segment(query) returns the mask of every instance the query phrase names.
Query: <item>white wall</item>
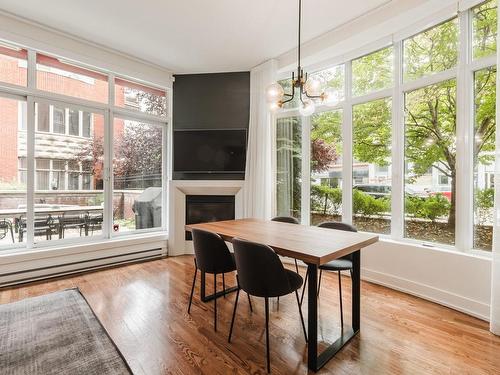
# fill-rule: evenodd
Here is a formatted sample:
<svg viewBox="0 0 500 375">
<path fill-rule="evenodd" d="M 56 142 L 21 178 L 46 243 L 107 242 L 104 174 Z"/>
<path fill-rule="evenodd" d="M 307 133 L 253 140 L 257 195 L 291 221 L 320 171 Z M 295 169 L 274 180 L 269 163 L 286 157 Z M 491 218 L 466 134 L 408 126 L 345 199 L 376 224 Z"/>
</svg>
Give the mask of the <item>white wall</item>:
<svg viewBox="0 0 500 375">
<path fill-rule="evenodd" d="M 403 244 L 388 240 L 383 240 L 362 251 L 362 279 L 383 285 L 427 299 L 485 320 L 489 320 L 490 308 L 491 278 L 491 260 L 487 258 L 473 255 L 415 245 Z"/>
<path fill-rule="evenodd" d="M 172 73 L 166 69 L 127 55 L 77 38 L 0 11 L 0 39 L 12 42 L 57 56 L 76 61 L 95 68 L 116 73 L 125 77 L 132 78 L 166 88 L 172 88 Z"/>
</svg>

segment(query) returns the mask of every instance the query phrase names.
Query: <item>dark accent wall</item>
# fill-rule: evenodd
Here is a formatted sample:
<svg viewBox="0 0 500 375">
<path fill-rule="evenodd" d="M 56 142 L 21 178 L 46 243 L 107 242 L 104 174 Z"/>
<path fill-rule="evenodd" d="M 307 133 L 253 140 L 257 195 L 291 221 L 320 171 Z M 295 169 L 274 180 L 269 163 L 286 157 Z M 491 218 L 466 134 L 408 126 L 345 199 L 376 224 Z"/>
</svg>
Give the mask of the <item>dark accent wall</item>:
<svg viewBox="0 0 500 375">
<path fill-rule="evenodd" d="M 174 132 L 173 146 L 175 149 L 175 130 L 198 129 L 208 130 L 213 129 L 248 129 L 250 104 L 250 72 L 237 72 L 235 73 L 221 73 L 176 75 L 173 87 L 173 128 Z M 173 179 L 244 179 L 244 174 L 205 174 L 201 173 L 189 174 L 177 172 L 173 170 Z"/>
</svg>

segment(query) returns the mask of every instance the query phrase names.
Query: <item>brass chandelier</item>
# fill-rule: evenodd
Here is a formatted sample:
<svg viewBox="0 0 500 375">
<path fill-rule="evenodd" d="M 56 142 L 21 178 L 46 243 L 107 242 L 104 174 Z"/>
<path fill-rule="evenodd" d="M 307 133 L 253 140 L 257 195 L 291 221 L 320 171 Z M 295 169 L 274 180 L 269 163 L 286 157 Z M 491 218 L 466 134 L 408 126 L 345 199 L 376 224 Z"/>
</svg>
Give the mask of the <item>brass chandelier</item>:
<svg viewBox="0 0 500 375">
<path fill-rule="evenodd" d="M 267 100 L 272 111 L 276 111 L 284 107 L 286 103 L 290 102 L 295 98 L 296 92 L 300 100 L 299 105 L 299 111 L 302 116 L 309 116 L 313 114 L 315 110 L 315 102 L 332 104 L 336 97 L 337 92 L 333 88 L 329 88 L 324 91 L 321 90 L 321 82 L 313 78 L 309 78 L 307 72 L 305 74 L 301 66 L 301 28 L 302 6 L 302 0 L 298 0 L 298 65 L 296 74 L 292 71 L 291 84 L 291 93 L 286 93 L 284 89 L 280 83 L 276 82 L 270 85 L 267 89 Z"/>
</svg>

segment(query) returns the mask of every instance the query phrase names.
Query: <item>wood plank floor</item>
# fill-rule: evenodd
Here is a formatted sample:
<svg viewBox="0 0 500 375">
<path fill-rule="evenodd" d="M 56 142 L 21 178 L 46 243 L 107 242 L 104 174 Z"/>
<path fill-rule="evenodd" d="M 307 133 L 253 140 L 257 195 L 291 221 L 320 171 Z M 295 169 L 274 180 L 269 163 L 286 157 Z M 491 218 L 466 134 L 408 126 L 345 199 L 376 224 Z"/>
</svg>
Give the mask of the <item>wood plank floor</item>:
<svg viewBox="0 0 500 375">
<path fill-rule="evenodd" d="M 213 303 L 202 303 L 199 298 L 199 278 L 197 284 L 191 315 L 187 315 L 187 304 L 194 270 L 192 256 L 182 256 L 126 266 L 70 277 L 29 284 L 24 286 L 0 290 L 0 304 L 78 286 L 136 374 L 265 374 L 265 346 L 263 301 L 253 297 L 254 313 L 250 312 L 246 297 L 240 300 L 232 343 L 226 343 L 234 299 L 234 294 L 218 301 L 218 332 L 213 332 Z M 318 373 L 348 374 L 500 374 L 500 338 L 489 333 L 487 323 L 444 307 L 370 283 L 362 282 L 362 310 L 361 333 Z M 294 294 L 272 302 L 270 323 L 271 339 L 271 362 L 273 374 L 307 374 L 306 348 Z M 319 304 L 320 316 L 319 340 L 328 343 L 334 341 L 340 330 L 339 321 L 338 287 L 336 274 L 324 274 Z M 350 280 L 343 276 L 345 321 L 350 323 Z M 226 277 L 226 285 L 233 285 L 235 277 Z M 209 275 L 207 285 L 213 285 Z"/>
</svg>

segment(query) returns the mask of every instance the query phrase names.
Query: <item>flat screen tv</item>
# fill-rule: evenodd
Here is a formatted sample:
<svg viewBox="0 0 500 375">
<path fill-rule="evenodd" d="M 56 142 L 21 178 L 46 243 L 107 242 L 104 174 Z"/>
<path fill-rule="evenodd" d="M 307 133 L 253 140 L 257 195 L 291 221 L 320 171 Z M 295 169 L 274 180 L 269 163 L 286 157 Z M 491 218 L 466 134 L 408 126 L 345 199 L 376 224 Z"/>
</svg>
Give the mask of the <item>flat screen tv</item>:
<svg viewBox="0 0 500 375">
<path fill-rule="evenodd" d="M 178 130 L 174 132 L 173 144 L 174 158 L 174 171 L 184 173 L 245 173 L 245 168 L 247 137 L 247 129 L 226 129 L 224 130 Z"/>
</svg>

